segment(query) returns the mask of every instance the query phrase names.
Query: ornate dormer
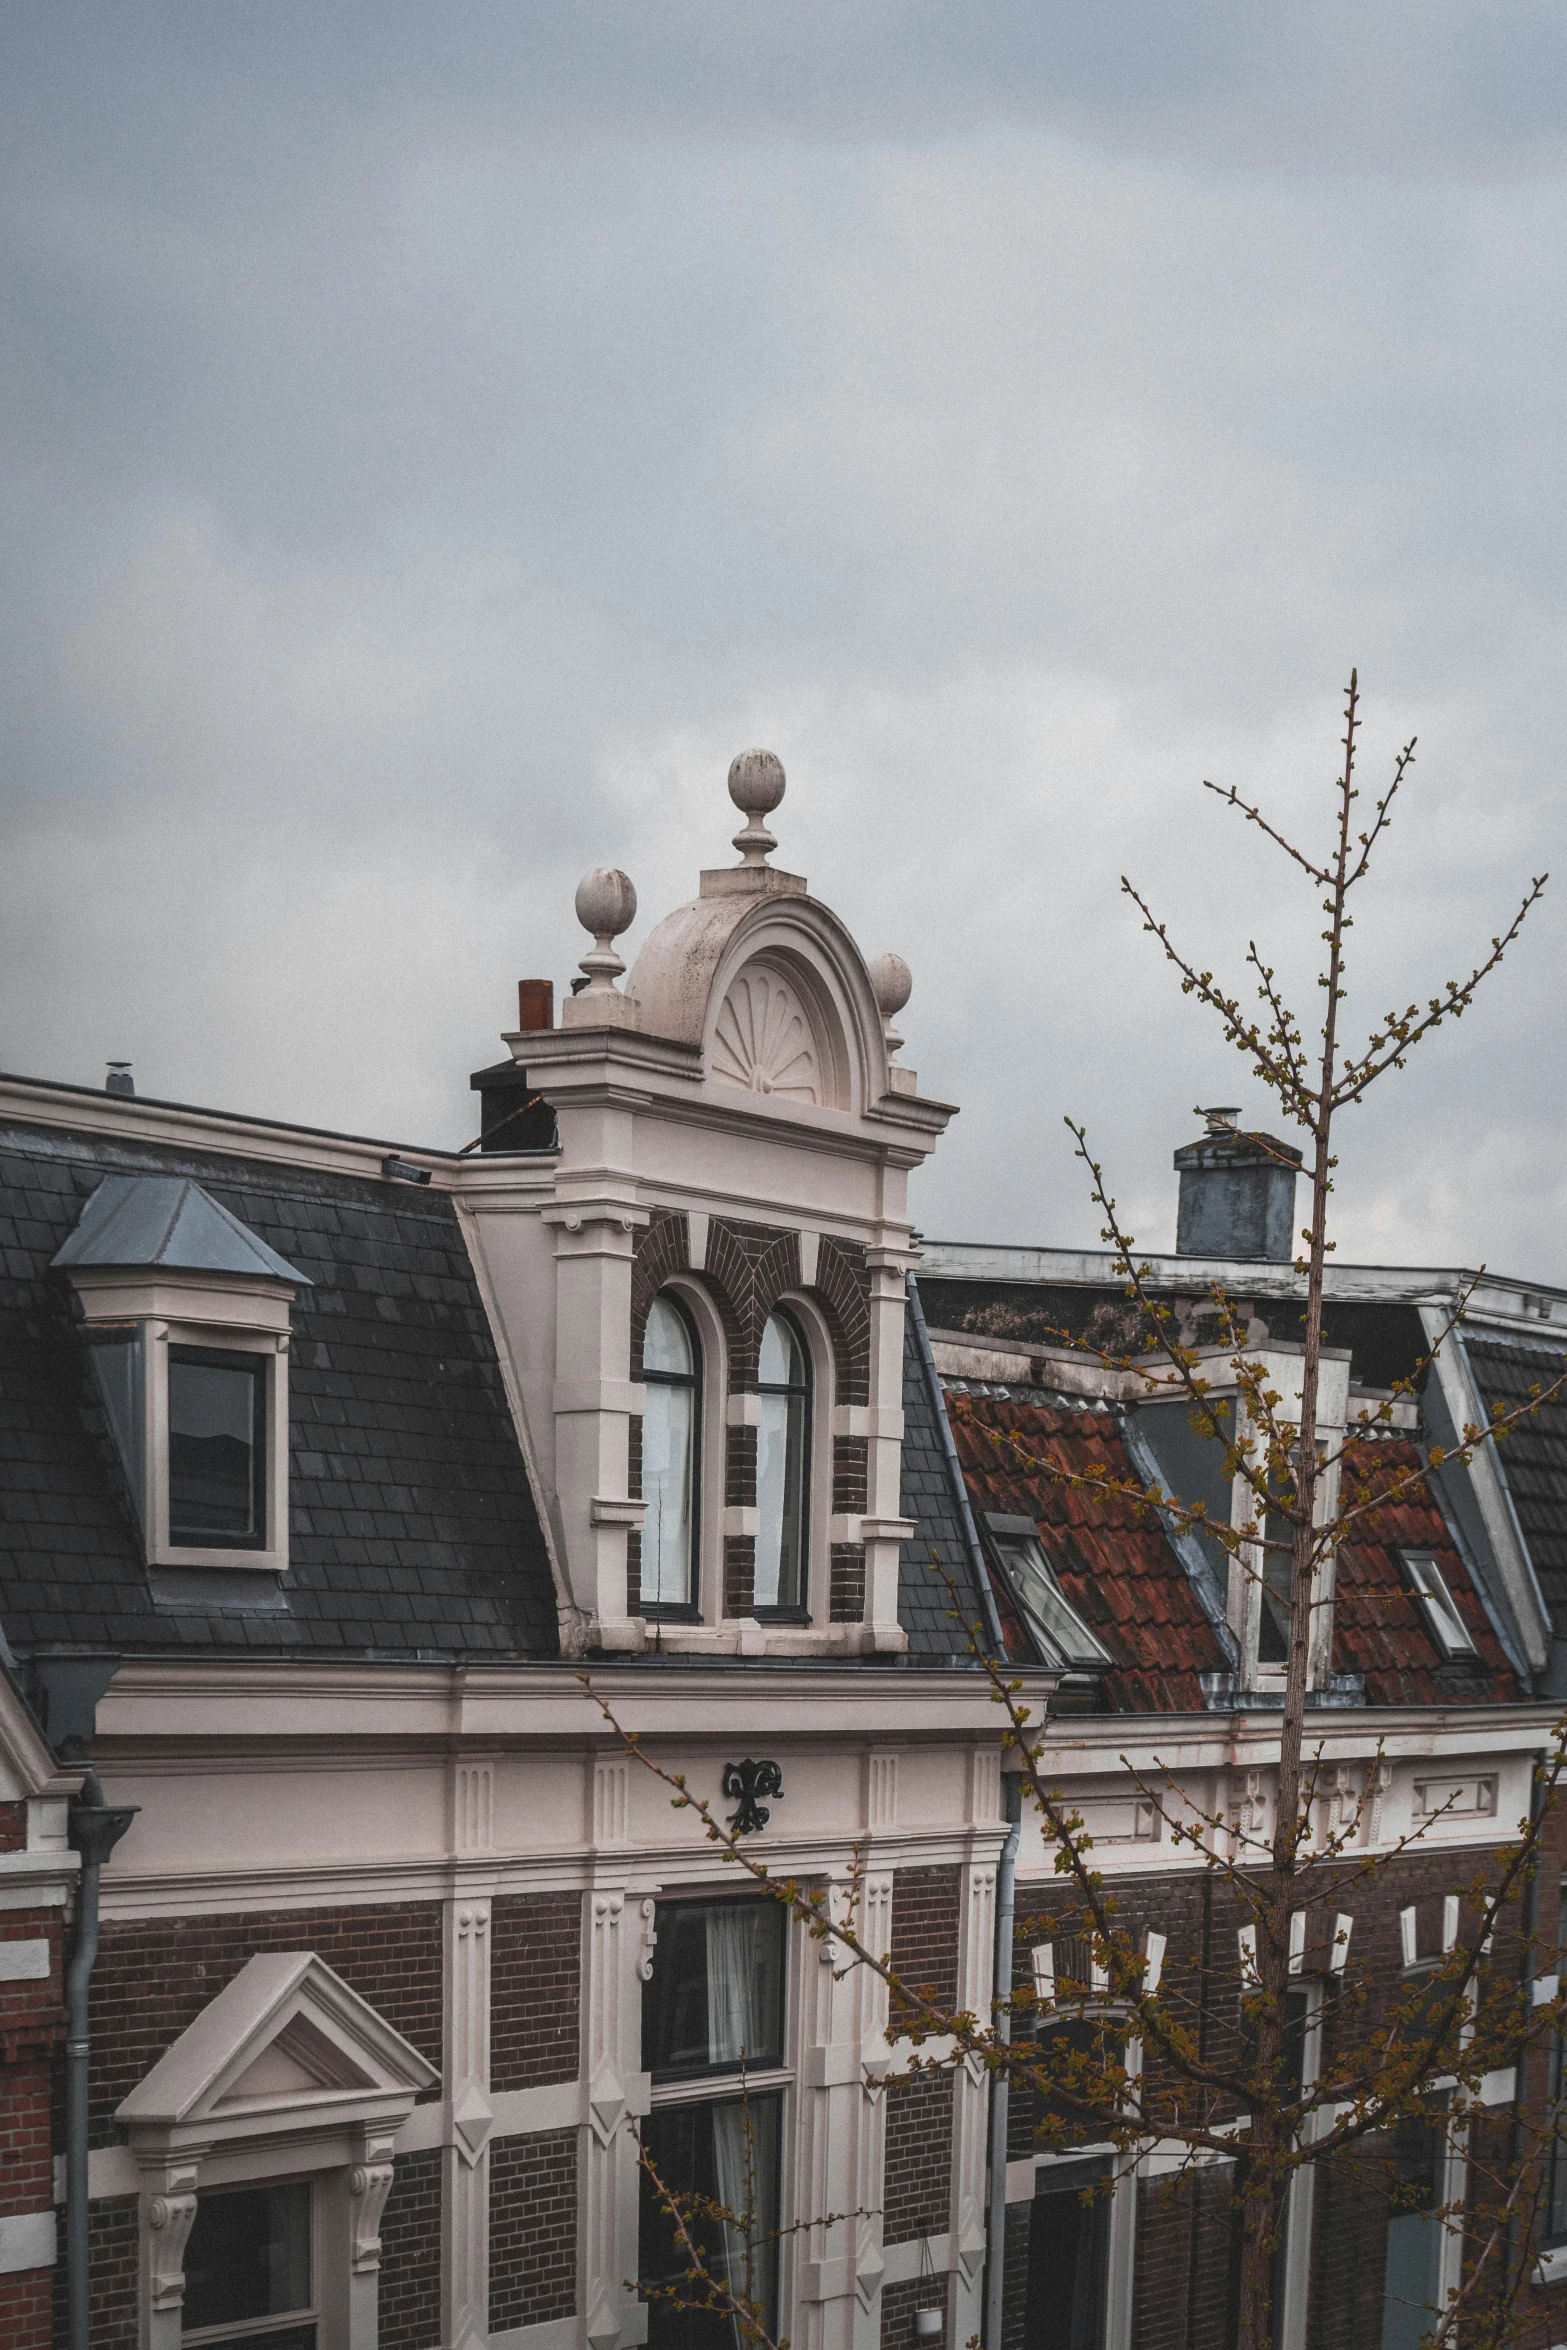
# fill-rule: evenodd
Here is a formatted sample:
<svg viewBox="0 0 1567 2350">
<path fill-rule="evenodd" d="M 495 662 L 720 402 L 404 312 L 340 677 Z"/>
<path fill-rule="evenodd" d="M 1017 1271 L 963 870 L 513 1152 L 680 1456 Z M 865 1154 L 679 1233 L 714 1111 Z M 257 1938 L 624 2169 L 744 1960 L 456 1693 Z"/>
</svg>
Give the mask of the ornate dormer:
<svg viewBox="0 0 1567 2350">
<path fill-rule="evenodd" d="M 904 1287 L 912 1253 L 905 1184 L 954 1113 L 919 1096 L 891 1022 L 910 997 L 910 972 L 896 954 L 869 962 L 838 917 L 770 859 L 777 842 L 764 823 L 784 798 L 784 771 L 770 751 L 748 751 L 731 764 L 728 792 L 744 815 L 737 864 L 701 873 L 698 895 L 656 925 L 628 973 L 615 943 L 636 917 L 636 892 L 624 873 L 600 867 L 579 886 L 576 912 L 594 941 L 558 1029 L 519 1031 L 505 1041 L 556 1115 L 559 1156 L 524 1169 L 488 1162 L 466 1190 L 480 1259 L 517 1378 L 537 1473 L 549 1497 L 566 1602 L 585 1645 L 736 1653 L 898 1653 L 907 1643 L 897 1619 Z"/>
</svg>

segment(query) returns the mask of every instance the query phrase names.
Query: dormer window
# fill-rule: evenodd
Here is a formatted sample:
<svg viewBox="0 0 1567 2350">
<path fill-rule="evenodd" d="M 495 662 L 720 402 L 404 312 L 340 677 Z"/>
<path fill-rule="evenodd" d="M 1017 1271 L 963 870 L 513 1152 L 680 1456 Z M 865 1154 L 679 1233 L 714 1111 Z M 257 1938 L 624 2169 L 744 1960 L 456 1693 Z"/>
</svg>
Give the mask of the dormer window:
<svg viewBox="0 0 1567 2350">
<path fill-rule="evenodd" d="M 195 1183 L 185 1178 L 109 1176 L 89 1200 L 76 1230 L 54 1259 L 76 1293 L 93 1368 L 151 1567 L 284 1569 L 287 1564 L 287 1379 L 290 1303 L 306 1278 Z"/>
<path fill-rule="evenodd" d="M 1111 1656 L 1066 1598 L 1047 1559 L 1034 1521 L 1020 1517 L 987 1512 L 986 1521 L 995 1558 L 999 1564 L 1011 1596 L 1047 1662 L 1081 1670 L 1100 1671 L 1112 1666 Z"/>
<path fill-rule="evenodd" d="M 173 1545 L 266 1547 L 267 1364 L 264 1356 L 223 1349 L 171 1346 L 168 1355 L 168 1493 L 169 1537 Z"/>
<path fill-rule="evenodd" d="M 1462 1619 L 1435 1552 L 1406 1550 L 1400 1554 L 1404 1572 L 1419 1601 L 1428 1628 L 1445 1659 L 1473 1658 L 1477 1654 L 1474 1641 Z"/>
</svg>

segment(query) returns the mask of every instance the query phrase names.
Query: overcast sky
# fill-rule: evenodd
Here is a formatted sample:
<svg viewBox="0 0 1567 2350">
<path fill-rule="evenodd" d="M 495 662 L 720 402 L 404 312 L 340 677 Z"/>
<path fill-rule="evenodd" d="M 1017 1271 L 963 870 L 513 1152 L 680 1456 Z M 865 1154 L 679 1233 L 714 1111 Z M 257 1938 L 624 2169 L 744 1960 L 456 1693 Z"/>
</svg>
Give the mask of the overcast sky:
<svg viewBox="0 0 1567 2350">
<path fill-rule="evenodd" d="M 1356 1115 L 1341 1139 L 1339 1254 L 1349 1258 L 1485 1263 L 1566 1282 L 1562 777 L 1567 17 L 1558 5 L 1181 6 L 1175 0 L 14 0 L 0 13 L 0 1067 L 96 1085 L 110 1056 L 132 1058 L 143 1092 L 384 1135 L 456 1145 L 475 1131 L 470 1070 L 498 1056 L 517 977 L 552 975 L 561 990 L 587 942 L 571 895 L 582 870 L 617 863 L 643 910 L 626 950 L 726 860 L 732 752 L 754 742 L 782 756 L 780 859 L 848 919 L 867 952 L 894 948 L 914 969 L 901 1023 L 924 1090 L 962 1106 L 919 1182 L 917 1219 L 935 1236 L 1093 1244 L 1062 1117 L 1086 1122 L 1139 1239 L 1174 1240 L 1173 1151 L 1215 1099 L 1271 1122 L 1267 1094 L 1228 1055 L 1119 896 L 1123 871 L 1147 888 L 1201 962 L 1239 978 L 1256 934 L 1313 1012 L 1318 923 L 1285 865 L 1200 788 L 1205 776 L 1321 834 L 1353 662 L 1365 691 L 1368 784 L 1418 732 L 1409 806 L 1354 935 L 1353 1007 L 1423 998 L 1505 920 L 1529 876 L 1562 878 L 1478 1009 Z"/>
</svg>

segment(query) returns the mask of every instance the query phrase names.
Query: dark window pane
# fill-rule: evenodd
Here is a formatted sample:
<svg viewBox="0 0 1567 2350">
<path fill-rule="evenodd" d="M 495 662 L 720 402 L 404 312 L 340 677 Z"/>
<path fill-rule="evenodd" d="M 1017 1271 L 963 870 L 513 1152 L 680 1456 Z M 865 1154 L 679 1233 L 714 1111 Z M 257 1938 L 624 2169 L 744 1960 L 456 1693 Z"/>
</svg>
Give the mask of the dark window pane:
<svg viewBox="0 0 1567 2350">
<path fill-rule="evenodd" d="M 186 2251 L 183 2325 L 186 2332 L 308 2309 L 311 2301 L 310 2246 L 310 2186 L 299 2184 L 200 2196 Z M 299 2338 L 296 2329 L 278 2334 L 279 2344 Z"/>
<path fill-rule="evenodd" d="M 760 2067 L 782 2061 L 783 1911 L 777 1903 L 765 1899 L 657 1906 L 653 1973 L 644 1993 L 643 2060 L 655 2076 Z"/>
<path fill-rule="evenodd" d="M 263 1406 L 265 1365 L 262 1357 L 170 1348 L 168 1372 L 169 1432 L 169 1521 L 172 1540 L 258 1547 L 263 1538 L 262 1475 L 264 1452 Z"/>
<path fill-rule="evenodd" d="M 643 2124 L 643 2142 L 664 2186 L 678 2197 L 694 2197 L 717 2211 L 680 2204 L 710 2273 L 739 2297 L 758 2306 L 769 2333 L 775 2329 L 778 2147 L 781 2102 L 777 2096 L 756 2096 L 701 2105 L 666 2107 L 651 2114 Z M 704 2289 L 686 2282 L 690 2263 L 667 2208 L 644 2171 L 641 2183 L 638 2273 L 643 2284 L 670 2289 L 652 2296 L 648 2308 L 650 2350 L 743 2350 L 744 2338 L 736 2321 L 690 2303 L 704 2300 Z"/>
<path fill-rule="evenodd" d="M 1391 2198 L 1386 2235 L 1386 2256 L 1381 2350 L 1415 2350 L 1436 2321 L 1435 2300 L 1444 2230 L 1439 2214 L 1443 2137 L 1439 2128 L 1411 2118 L 1400 2123 L 1382 2143 L 1387 2153 Z"/>
<path fill-rule="evenodd" d="M 1025 2350 L 1101 2350 L 1109 2206 L 1101 2190 L 1085 2203 L 1083 2190 L 1104 2178 L 1106 2166 L 1101 2160 L 1042 2167 L 1037 2175 L 1035 2196 L 1030 2209 L 1028 2281 L 1023 2334 Z"/>
<path fill-rule="evenodd" d="M 144 1354 L 139 1334 L 93 1342 L 90 1351 L 116 1444 L 138 1513 L 144 1509 Z"/>
</svg>

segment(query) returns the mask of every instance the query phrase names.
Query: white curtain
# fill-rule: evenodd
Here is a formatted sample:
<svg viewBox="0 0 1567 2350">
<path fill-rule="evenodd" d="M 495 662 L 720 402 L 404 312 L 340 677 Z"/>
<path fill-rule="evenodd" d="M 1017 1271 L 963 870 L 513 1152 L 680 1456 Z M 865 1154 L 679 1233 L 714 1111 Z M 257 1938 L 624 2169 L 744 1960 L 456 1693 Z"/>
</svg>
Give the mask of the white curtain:
<svg viewBox="0 0 1567 2350">
<path fill-rule="evenodd" d="M 724 2280 L 736 2296 L 761 2306 L 764 2323 L 771 2323 L 775 2265 L 775 2232 L 778 2224 L 776 2163 L 778 2119 L 776 2098 L 766 2097 L 758 2100 L 726 2102 L 712 2109 L 715 2198 L 735 2216 L 722 2224 L 721 2264 Z M 735 2350 L 743 2350 L 743 2337 L 737 2320 L 730 2321 Z"/>
<path fill-rule="evenodd" d="M 708 2061 L 713 2064 L 730 2064 L 754 2057 L 771 2037 L 763 2011 L 765 1951 L 762 1938 L 764 1927 L 772 1923 L 763 1903 L 738 1902 L 712 1907 L 705 1919 L 708 2005 Z"/>
</svg>

